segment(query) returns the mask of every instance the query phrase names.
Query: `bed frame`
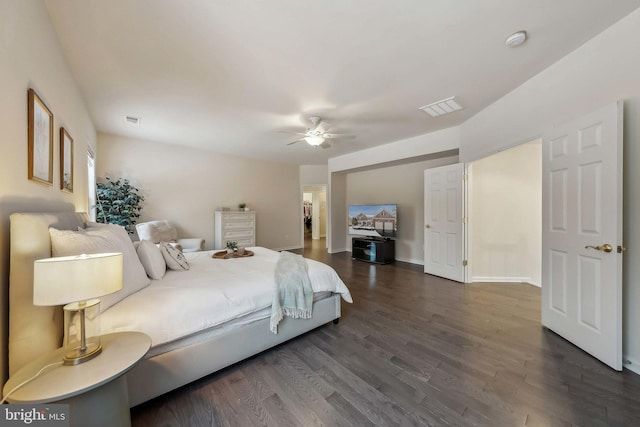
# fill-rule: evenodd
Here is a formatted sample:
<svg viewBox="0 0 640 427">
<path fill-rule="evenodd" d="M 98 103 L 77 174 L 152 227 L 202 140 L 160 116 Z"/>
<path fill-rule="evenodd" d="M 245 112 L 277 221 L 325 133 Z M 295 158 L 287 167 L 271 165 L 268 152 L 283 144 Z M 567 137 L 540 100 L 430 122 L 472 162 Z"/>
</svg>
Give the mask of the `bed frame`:
<svg viewBox="0 0 640 427">
<path fill-rule="evenodd" d="M 272 334 L 269 330 L 269 318 L 243 325 L 222 334 L 142 360 L 127 375 L 129 402 L 132 407 L 233 364 L 327 323 L 339 319 L 341 313 L 340 296 L 335 294 L 314 303 L 312 319 L 283 319 L 278 326 L 278 334 Z M 48 228 L 52 226 L 59 229 L 76 230 L 78 226 L 83 226 L 88 217 L 85 213 L 65 212 L 49 213 L 23 213 L 11 215 L 10 243 L 9 328 L 9 370 L 10 376 L 28 362 L 47 352 L 61 347 L 63 335 L 63 316 L 61 307 L 42 307 L 33 305 L 33 261 L 51 257 L 51 247 Z"/>
</svg>

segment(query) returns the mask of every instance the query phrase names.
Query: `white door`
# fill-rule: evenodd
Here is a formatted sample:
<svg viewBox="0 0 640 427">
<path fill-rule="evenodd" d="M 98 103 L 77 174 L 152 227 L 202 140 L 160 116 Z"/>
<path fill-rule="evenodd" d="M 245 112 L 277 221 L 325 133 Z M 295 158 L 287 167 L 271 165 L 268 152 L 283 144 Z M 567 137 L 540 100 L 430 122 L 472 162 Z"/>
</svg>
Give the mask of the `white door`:
<svg viewBox="0 0 640 427">
<path fill-rule="evenodd" d="M 622 246 L 622 103 L 618 102 L 553 130 L 543 138 L 542 183 L 543 187 L 542 284 L 542 324 L 616 370 L 622 370 L 622 255 L 618 251 L 618 245 Z"/>
<path fill-rule="evenodd" d="M 464 281 L 465 266 L 463 265 L 464 237 L 464 204 L 464 164 L 461 163 L 425 170 L 424 175 L 424 198 L 425 202 L 424 211 L 425 220 L 424 239 L 424 272 L 460 282 Z"/>
</svg>

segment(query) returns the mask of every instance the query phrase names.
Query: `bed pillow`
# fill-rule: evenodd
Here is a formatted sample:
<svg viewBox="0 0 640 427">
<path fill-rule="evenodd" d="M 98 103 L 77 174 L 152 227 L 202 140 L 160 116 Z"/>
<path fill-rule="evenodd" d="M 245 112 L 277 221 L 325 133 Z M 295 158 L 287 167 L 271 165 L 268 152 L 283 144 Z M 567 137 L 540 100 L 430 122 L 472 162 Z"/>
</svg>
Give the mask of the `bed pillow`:
<svg viewBox="0 0 640 427">
<path fill-rule="evenodd" d="M 165 242 L 161 242 L 159 247 L 168 268 L 172 270 L 183 271 L 189 270 L 190 267 L 183 253 L 169 243 Z"/>
<path fill-rule="evenodd" d="M 139 242 L 136 250 L 141 263 L 143 266 L 148 276 L 152 279 L 159 280 L 166 274 L 166 263 L 162 254 L 159 248 L 149 240 L 143 240 Z"/>
<path fill-rule="evenodd" d="M 102 224 L 98 227 L 90 227 L 82 231 L 60 230 L 49 228 L 51 238 L 52 256 L 56 257 L 109 252 L 123 252 L 124 263 L 123 268 L 123 287 L 120 291 L 100 297 L 102 312 L 129 295 L 136 292 L 150 284 L 150 282 L 133 246 L 133 244 L 124 228 L 117 225 L 107 224 Z"/>
</svg>

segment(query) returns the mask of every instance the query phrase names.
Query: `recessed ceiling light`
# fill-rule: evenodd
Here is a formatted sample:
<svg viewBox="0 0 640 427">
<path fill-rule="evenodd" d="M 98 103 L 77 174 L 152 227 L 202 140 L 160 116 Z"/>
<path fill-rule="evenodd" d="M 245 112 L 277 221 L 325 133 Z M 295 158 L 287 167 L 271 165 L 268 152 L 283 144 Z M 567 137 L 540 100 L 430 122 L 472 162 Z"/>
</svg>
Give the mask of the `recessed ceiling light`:
<svg viewBox="0 0 640 427">
<path fill-rule="evenodd" d="M 459 110 L 464 109 L 455 99 L 455 97 L 450 97 L 424 106 L 419 108 L 433 117 L 437 117 L 446 114 L 452 113 Z"/>
<path fill-rule="evenodd" d="M 131 116 L 125 116 L 125 122 L 136 125 L 140 124 L 140 118 L 135 117 Z"/>
<path fill-rule="evenodd" d="M 512 48 L 515 47 L 522 45 L 527 39 L 527 32 L 522 30 L 516 32 L 512 34 L 506 38 L 505 43 L 507 46 Z"/>
</svg>

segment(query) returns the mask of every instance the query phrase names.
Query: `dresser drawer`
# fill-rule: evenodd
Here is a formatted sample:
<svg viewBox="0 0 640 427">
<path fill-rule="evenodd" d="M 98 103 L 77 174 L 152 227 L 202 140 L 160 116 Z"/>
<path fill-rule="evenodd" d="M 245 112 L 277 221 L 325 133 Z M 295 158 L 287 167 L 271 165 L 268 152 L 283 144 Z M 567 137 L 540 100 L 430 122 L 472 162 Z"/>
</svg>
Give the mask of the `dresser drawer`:
<svg viewBox="0 0 640 427">
<path fill-rule="evenodd" d="M 242 238 L 253 238 L 254 232 L 252 228 L 251 229 L 225 230 L 222 235 L 225 241 L 230 240 L 236 240 Z"/>
<path fill-rule="evenodd" d="M 224 221 L 223 226 L 222 225 L 223 230 L 244 229 L 253 229 L 254 227 L 254 223 L 253 219 L 247 220 L 246 218 L 242 218 L 244 219 L 225 222 Z"/>
<path fill-rule="evenodd" d="M 245 221 L 249 220 L 253 221 L 255 217 L 256 216 L 252 213 L 223 213 L 222 216 L 222 221 L 225 222 Z"/>
<path fill-rule="evenodd" d="M 240 239 L 236 240 L 238 246 L 246 247 L 251 246 L 255 246 L 255 243 L 253 239 L 252 238 L 250 239 Z"/>
</svg>

